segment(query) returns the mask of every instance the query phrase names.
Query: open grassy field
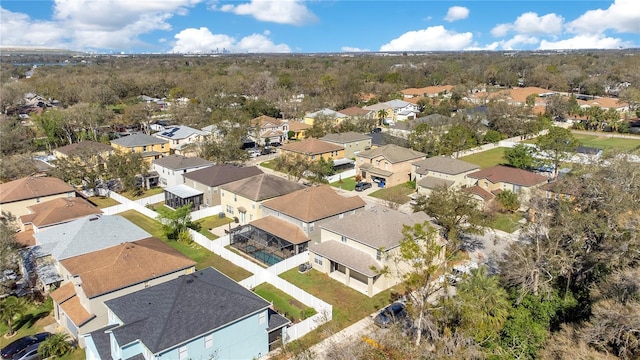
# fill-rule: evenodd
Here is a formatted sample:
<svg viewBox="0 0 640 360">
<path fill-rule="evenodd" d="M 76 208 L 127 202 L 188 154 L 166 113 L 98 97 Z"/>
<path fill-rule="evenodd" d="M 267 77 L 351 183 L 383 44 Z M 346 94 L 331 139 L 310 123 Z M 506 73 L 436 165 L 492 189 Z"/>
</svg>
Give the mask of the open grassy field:
<svg viewBox="0 0 640 360">
<path fill-rule="evenodd" d="M 482 152 L 462 157 L 458 159 L 464 161 L 480 166 L 482 170 L 483 169 L 498 165 L 503 164 L 505 160 L 504 157 L 504 152 L 505 148 L 499 147 Z"/>
<path fill-rule="evenodd" d="M 598 148 L 602 148 L 605 152 L 627 152 L 640 151 L 640 137 L 636 139 L 620 138 L 609 137 L 604 133 L 593 135 L 580 134 L 574 133 L 574 137 L 580 141 L 583 146 Z"/>
</svg>

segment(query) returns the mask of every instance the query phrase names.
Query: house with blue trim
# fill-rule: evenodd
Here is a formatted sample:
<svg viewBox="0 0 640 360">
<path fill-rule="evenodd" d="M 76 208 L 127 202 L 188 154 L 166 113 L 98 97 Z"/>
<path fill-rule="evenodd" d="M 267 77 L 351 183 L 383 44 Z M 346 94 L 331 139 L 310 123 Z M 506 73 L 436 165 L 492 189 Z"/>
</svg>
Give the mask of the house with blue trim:
<svg viewBox="0 0 640 360">
<path fill-rule="evenodd" d="M 87 335 L 85 339 L 87 360 L 102 359 L 165 359 L 169 360 L 206 359 L 251 359 L 260 357 L 268 353 L 271 343 L 277 343 L 289 321 L 270 309 L 270 303 L 213 268 L 208 268 L 105 302 L 108 312 L 108 325 Z"/>
</svg>

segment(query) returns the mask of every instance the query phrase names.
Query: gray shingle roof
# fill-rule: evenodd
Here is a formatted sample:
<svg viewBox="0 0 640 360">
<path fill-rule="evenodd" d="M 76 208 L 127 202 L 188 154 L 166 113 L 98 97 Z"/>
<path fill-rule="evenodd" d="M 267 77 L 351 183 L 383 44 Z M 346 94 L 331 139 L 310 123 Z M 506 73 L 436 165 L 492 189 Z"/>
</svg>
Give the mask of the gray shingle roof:
<svg viewBox="0 0 640 360">
<path fill-rule="evenodd" d="M 406 161 L 419 159 L 425 156 L 427 154 L 410 149 L 406 148 L 393 144 L 389 144 L 381 147 L 373 148 L 369 150 L 359 152 L 357 156 L 367 158 L 374 158 L 378 156 L 382 156 L 392 163 L 397 163 Z"/>
<path fill-rule="evenodd" d="M 215 163 L 196 157 L 188 157 L 174 154 L 172 155 L 153 160 L 153 164 L 155 164 L 171 170 L 180 170 L 193 168 L 198 167 L 213 165 Z"/>
<path fill-rule="evenodd" d="M 321 228 L 347 237 L 375 249 L 381 248 L 390 249 L 397 246 L 404 237 L 402 233 L 403 225 L 412 225 L 430 220 L 430 217 L 423 212 L 407 214 L 384 207 L 373 207 L 373 208 L 339 219 L 334 219 L 322 225 Z"/>
<path fill-rule="evenodd" d="M 110 337 L 107 331 L 115 327 L 117 325 L 110 325 L 94 331 L 90 333 L 91 337 L 96 348 L 98 352 L 99 358 L 105 360 L 112 359 L 111 355 L 110 344 Z"/>
<path fill-rule="evenodd" d="M 320 138 L 320 140 L 340 144 L 342 144 L 359 141 L 368 141 L 372 139 L 367 135 L 354 132 L 347 132 L 345 133 L 334 133 L 328 134 Z"/>
<path fill-rule="evenodd" d="M 168 144 L 167 140 L 148 135 L 141 133 L 136 133 L 131 135 L 122 137 L 111 141 L 112 144 L 116 144 L 125 147 L 130 148 L 134 147 L 151 145 L 156 144 Z"/>
<path fill-rule="evenodd" d="M 215 165 L 205 168 L 186 173 L 184 176 L 186 179 L 190 179 L 207 186 L 213 187 L 228 183 L 264 173 L 260 169 L 255 166 L 244 167 L 227 164 L 223 164 L 221 165 Z"/>
<path fill-rule="evenodd" d="M 124 324 L 111 330 L 119 344 L 123 345 L 139 339 L 145 346 L 155 353 L 174 347 L 188 340 L 201 336 L 219 328 L 268 308 L 270 304 L 259 296 L 212 268 L 207 268 L 200 271 L 114 299 L 104 302 Z"/>
<path fill-rule="evenodd" d="M 346 266 L 369 277 L 373 277 L 378 274 L 370 268 L 374 267 L 379 269 L 382 268 L 381 263 L 366 253 L 349 246 L 336 241 L 330 240 L 310 247 L 310 251 L 329 259 L 335 262 Z"/>
<path fill-rule="evenodd" d="M 125 242 L 131 242 L 151 237 L 151 235 L 128 220 L 121 216 L 97 215 L 92 215 L 67 223 L 59 225 L 46 231 L 41 232 L 34 235 L 44 254 L 50 254 L 58 261 L 68 258 L 115 246 Z"/>
<path fill-rule="evenodd" d="M 428 176 L 418 181 L 418 186 L 423 187 L 429 189 L 435 189 L 444 186 L 448 188 L 454 184 L 454 181 L 444 179 L 430 176 Z"/>
<path fill-rule="evenodd" d="M 192 135 L 198 135 L 203 136 L 208 134 L 203 131 L 186 126 L 173 126 L 175 127 L 168 128 L 163 131 L 154 134 L 154 136 L 163 139 L 171 140 L 179 139 L 183 139 L 187 138 Z"/>
<path fill-rule="evenodd" d="M 452 175 L 456 175 L 481 168 L 477 165 L 453 158 L 445 156 L 436 156 L 412 163 L 416 168 L 416 174 L 425 174 L 430 171 L 435 172 Z"/>
<path fill-rule="evenodd" d="M 265 174 L 258 175 L 232 182 L 221 186 L 222 189 L 241 196 L 254 201 L 261 201 L 277 197 L 305 188 L 303 185 L 277 176 Z"/>
</svg>

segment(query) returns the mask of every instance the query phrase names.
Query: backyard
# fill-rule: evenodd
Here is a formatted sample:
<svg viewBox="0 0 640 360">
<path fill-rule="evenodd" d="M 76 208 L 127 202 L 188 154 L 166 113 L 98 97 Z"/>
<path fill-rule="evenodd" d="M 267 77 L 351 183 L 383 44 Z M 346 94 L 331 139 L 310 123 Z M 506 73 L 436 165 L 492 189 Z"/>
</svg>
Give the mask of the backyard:
<svg viewBox="0 0 640 360">
<path fill-rule="evenodd" d="M 504 152 L 505 148 L 500 147 L 474 154 L 465 156 L 458 159 L 464 161 L 480 166 L 482 170 L 483 169 L 498 165 L 503 164 L 505 160 L 504 157 Z"/>
<path fill-rule="evenodd" d="M 369 196 L 381 199 L 386 201 L 387 200 L 392 201 L 399 204 L 403 204 L 410 201 L 409 195 L 415 192 L 415 184 L 411 181 L 391 187 L 383 188 L 379 190 L 373 192 L 369 194 Z M 378 185 L 374 183 L 373 186 Z"/>
<path fill-rule="evenodd" d="M 308 307 L 286 293 L 280 290 L 268 283 L 264 283 L 255 287 L 254 292 L 273 304 L 275 310 L 289 319 L 293 322 L 298 322 L 316 314 L 315 309 Z"/>
<path fill-rule="evenodd" d="M 573 136 L 580 142 L 582 146 L 603 149 L 605 153 L 628 152 L 636 152 L 640 151 L 640 137 L 632 138 L 623 138 L 613 137 L 609 134 L 605 133 L 597 133 L 593 135 L 573 132 Z M 531 139 L 522 142 L 526 143 L 535 144 L 537 140 L 535 139 Z"/>
<path fill-rule="evenodd" d="M 141 228 L 148 232 L 153 236 L 158 238 L 164 241 L 175 249 L 196 262 L 196 269 L 202 269 L 211 266 L 235 280 L 238 281 L 245 279 L 253 274 L 244 269 L 235 265 L 206 249 L 194 242 L 190 244 L 183 243 L 173 240 L 168 240 L 162 229 L 162 225 L 158 221 L 151 219 L 140 213 L 134 210 L 130 210 L 120 214 Z"/>
<path fill-rule="evenodd" d="M 95 196 L 88 198 L 89 201 L 93 203 L 99 208 L 101 209 L 121 204 L 119 202 L 109 197 Z"/>
<path fill-rule="evenodd" d="M 521 225 L 520 221 L 524 219 L 523 215 L 520 211 L 515 213 L 496 213 L 488 216 L 486 225 L 491 228 L 511 233 L 519 229 Z"/>
</svg>

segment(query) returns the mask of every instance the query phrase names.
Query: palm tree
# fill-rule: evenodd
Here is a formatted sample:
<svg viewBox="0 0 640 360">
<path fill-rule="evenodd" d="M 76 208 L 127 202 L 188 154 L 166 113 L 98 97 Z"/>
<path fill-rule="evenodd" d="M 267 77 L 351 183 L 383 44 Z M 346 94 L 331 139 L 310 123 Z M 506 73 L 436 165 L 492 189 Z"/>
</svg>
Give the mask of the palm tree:
<svg viewBox="0 0 640 360">
<path fill-rule="evenodd" d="M 14 320 L 17 317 L 23 315 L 26 310 L 26 306 L 25 302 L 21 299 L 14 296 L 9 296 L 0 302 L 0 320 L 6 323 L 8 328 L 8 335 L 13 335 L 15 332 L 13 328 Z"/>
<path fill-rule="evenodd" d="M 380 126 L 383 124 L 384 120 L 385 119 L 387 114 L 385 109 L 380 109 L 377 113 L 378 119 L 379 121 L 378 125 Z"/>
<path fill-rule="evenodd" d="M 64 355 L 71 351 L 73 347 L 70 341 L 70 336 L 65 333 L 55 333 L 42 342 L 38 348 L 38 353 L 41 358 L 45 358 L 54 356 L 57 357 Z"/>
</svg>

